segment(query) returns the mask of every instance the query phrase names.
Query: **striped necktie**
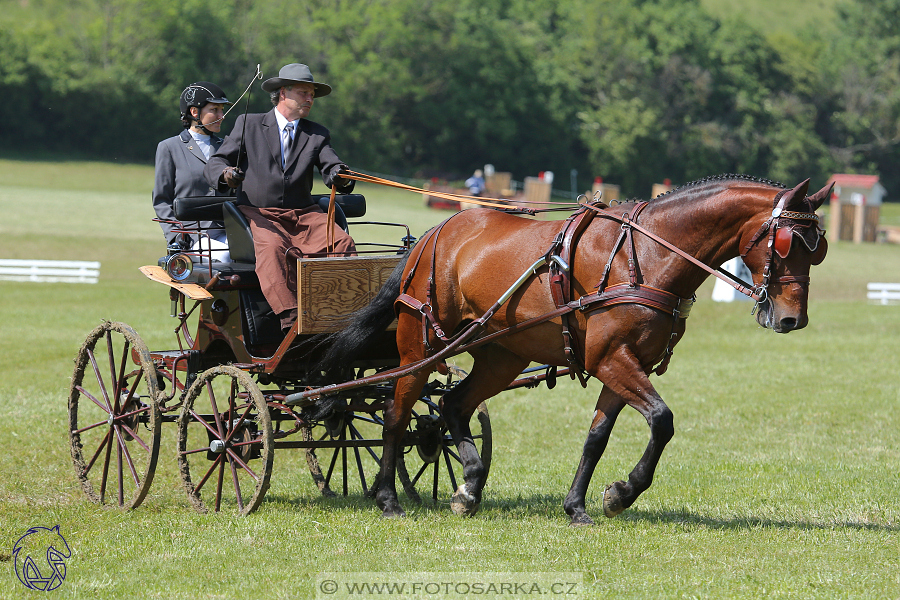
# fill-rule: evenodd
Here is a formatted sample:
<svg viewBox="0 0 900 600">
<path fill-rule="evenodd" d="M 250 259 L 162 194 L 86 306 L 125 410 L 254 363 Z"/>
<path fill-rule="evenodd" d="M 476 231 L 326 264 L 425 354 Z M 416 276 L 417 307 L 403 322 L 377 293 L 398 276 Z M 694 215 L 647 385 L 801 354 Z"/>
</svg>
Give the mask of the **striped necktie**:
<svg viewBox="0 0 900 600">
<path fill-rule="evenodd" d="M 286 164 L 290 154 L 293 144 L 292 145 L 293 138 L 292 133 L 295 125 L 292 122 L 287 123 L 282 132 L 282 163 L 283 169 Z"/>
</svg>

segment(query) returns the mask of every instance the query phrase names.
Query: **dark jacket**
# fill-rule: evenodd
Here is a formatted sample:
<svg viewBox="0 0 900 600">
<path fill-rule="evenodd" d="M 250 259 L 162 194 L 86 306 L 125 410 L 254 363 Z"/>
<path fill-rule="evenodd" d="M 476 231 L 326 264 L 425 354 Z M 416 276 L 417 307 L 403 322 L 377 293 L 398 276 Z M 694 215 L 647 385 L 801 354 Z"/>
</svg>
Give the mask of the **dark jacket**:
<svg viewBox="0 0 900 600">
<path fill-rule="evenodd" d="M 207 160 L 188 130 L 186 128 L 181 134 L 164 140 L 158 144 L 155 161 L 155 180 L 152 197 L 155 212 L 159 219 L 174 220 L 173 203 L 175 198 L 195 196 L 212 196 L 227 195 L 228 189 L 219 192 L 207 182 L 204 176 L 204 170 Z M 174 226 L 168 223 L 160 222 L 167 243 L 171 243 L 176 236 L 172 231 Z M 222 221 L 202 221 L 199 225 L 204 228 L 224 228 Z M 211 135 L 211 143 L 214 151 L 222 145 L 222 139 Z M 184 226 L 196 226 L 193 222 Z"/>
<path fill-rule="evenodd" d="M 225 168 L 238 165 L 245 173 L 245 179 L 237 190 L 237 203 L 262 208 L 304 208 L 312 205 L 311 192 L 313 185 L 313 166 L 318 168 L 326 185 L 331 186 L 333 177 L 343 164 L 330 145 L 330 133 L 325 127 L 305 119 L 300 119 L 294 142 L 294 148 L 286 166 L 282 169 L 280 135 L 274 110 L 264 114 L 251 114 L 238 117 L 230 134 L 216 153 L 210 159 L 204 172 L 208 182 L 222 192 L 228 189 L 221 176 Z M 352 191 L 353 181 L 337 191 L 344 193 Z M 245 154 L 240 155 L 241 165 L 237 163 L 243 137 Z"/>
</svg>

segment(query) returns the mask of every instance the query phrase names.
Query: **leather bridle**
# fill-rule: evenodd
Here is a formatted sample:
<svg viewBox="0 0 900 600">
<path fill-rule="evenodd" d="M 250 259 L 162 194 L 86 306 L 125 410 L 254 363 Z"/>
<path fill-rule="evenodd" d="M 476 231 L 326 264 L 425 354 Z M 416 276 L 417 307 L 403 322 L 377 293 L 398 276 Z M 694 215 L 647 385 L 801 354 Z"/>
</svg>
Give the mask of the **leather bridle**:
<svg viewBox="0 0 900 600">
<path fill-rule="evenodd" d="M 753 289 L 753 294 L 749 294 L 756 302 L 751 314 L 753 314 L 768 301 L 768 288 L 771 282 L 774 264 L 774 257 L 776 253 L 782 258 L 787 258 L 795 235 L 803 240 L 807 247 L 813 254 L 812 264 L 820 264 L 827 250 L 827 242 L 824 243 L 824 231 L 818 227 L 818 216 L 813 212 L 796 212 L 783 210 L 787 201 L 786 194 L 789 190 L 783 189 L 775 196 L 773 209 L 770 217 L 763 223 L 744 248 L 740 255 L 743 260 L 758 242 L 768 233 L 765 263 L 760 284 Z M 781 275 L 775 281 L 781 285 L 795 283 L 804 286 L 809 286 L 810 276 Z M 816 226 L 816 241 L 811 247 L 801 231 Z M 799 225 L 798 221 L 811 221 L 806 225 Z M 816 252 L 821 244 L 822 252 Z"/>
</svg>

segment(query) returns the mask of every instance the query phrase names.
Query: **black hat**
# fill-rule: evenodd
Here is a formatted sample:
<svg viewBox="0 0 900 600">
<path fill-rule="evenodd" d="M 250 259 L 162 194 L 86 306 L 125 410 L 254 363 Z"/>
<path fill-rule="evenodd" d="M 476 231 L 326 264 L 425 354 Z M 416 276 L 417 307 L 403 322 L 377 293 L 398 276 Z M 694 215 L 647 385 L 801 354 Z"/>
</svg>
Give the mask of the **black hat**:
<svg viewBox="0 0 900 600">
<path fill-rule="evenodd" d="M 212 82 L 200 81 L 191 84 L 183 90 L 180 99 L 180 106 L 182 118 L 190 118 L 189 107 L 196 107 L 201 108 L 209 103 L 222 104 L 232 104 L 226 97 L 223 90 Z"/>
<path fill-rule="evenodd" d="M 313 84 L 315 92 L 315 97 L 322 97 L 331 93 L 332 89 L 328 84 L 315 82 L 308 66 L 304 64 L 294 63 L 283 66 L 280 70 L 278 76 L 268 79 L 262 83 L 262 88 L 267 92 L 272 92 L 282 87 L 290 86 L 299 83 L 309 83 Z"/>
</svg>

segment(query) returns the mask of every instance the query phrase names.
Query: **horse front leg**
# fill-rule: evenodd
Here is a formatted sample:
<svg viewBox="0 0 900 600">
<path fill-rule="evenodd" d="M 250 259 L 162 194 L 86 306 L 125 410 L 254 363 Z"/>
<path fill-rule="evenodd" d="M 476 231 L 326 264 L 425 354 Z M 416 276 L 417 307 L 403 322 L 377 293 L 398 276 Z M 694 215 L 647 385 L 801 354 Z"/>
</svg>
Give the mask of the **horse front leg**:
<svg viewBox="0 0 900 600">
<path fill-rule="evenodd" d="M 482 459 L 477 450 L 471 431 L 470 422 L 472 416 L 482 402 L 502 391 L 519 375 L 530 362 L 499 346 L 490 345 L 470 351 L 475 360 L 472 371 L 467 377 L 442 398 L 442 414 L 459 454 L 463 467 L 463 483 L 458 487 L 451 500 L 451 509 L 458 515 L 473 516 L 479 509 L 488 474 Z"/>
<path fill-rule="evenodd" d="M 630 473 L 627 481 L 617 481 L 607 486 L 603 498 L 604 515 L 610 518 L 616 516 L 632 505 L 639 496 L 651 486 L 657 465 L 666 445 L 674 435 L 674 421 L 672 412 L 655 390 L 643 370 L 639 370 L 628 378 L 628 387 L 622 387 L 621 391 L 615 389 L 615 384 L 610 386 L 621 396 L 628 405 L 636 409 L 645 417 L 650 429 L 651 436 L 643 456 Z"/>
<path fill-rule="evenodd" d="M 383 512 L 384 517 L 402 517 L 406 515 L 399 502 L 396 490 L 396 463 L 412 412 L 412 408 L 419 397 L 430 373 L 426 370 L 396 380 L 394 398 L 387 402 L 384 412 L 383 441 L 383 450 L 378 478 L 378 487 L 375 497 L 377 505 Z"/>
<path fill-rule="evenodd" d="M 594 521 L 587 515 L 585 507 L 587 491 L 596 466 L 605 450 L 612 430 L 619 414 L 625 403 L 622 399 L 608 388 L 604 387 L 599 395 L 595 410 L 594 417 L 583 448 L 583 453 L 571 487 L 564 502 L 564 509 L 571 518 L 571 525 L 575 526 L 588 525 L 593 525 Z"/>
</svg>

